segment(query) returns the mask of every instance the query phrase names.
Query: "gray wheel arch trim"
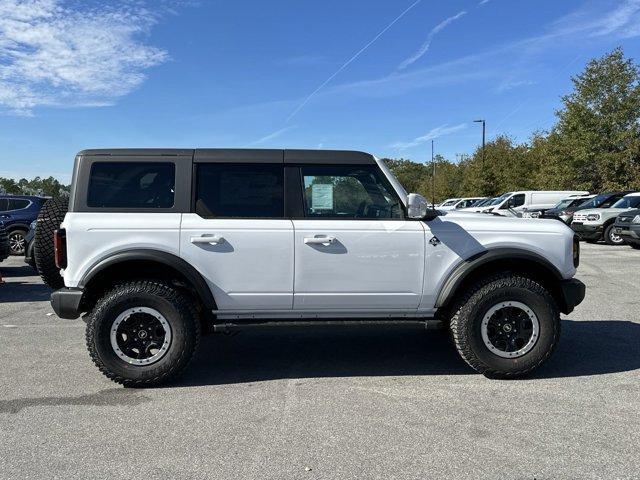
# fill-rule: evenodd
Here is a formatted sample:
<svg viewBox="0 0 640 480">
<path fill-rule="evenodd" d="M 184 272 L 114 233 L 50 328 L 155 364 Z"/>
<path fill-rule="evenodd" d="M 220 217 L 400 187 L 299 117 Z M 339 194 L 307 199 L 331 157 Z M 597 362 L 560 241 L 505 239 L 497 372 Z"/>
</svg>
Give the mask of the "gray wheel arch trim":
<svg viewBox="0 0 640 480">
<path fill-rule="evenodd" d="M 119 263 L 138 260 L 149 261 L 165 265 L 176 270 L 186 277 L 192 284 L 207 309 L 212 310 L 216 309 L 215 300 L 208 285 L 201 274 L 190 264 L 176 255 L 170 253 L 157 250 L 147 249 L 134 249 L 123 252 L 118 252 L 102 259 L 87 270 L 78 284 L 78 288 L 84 289 L 88 283 L 102 271 Z"/>
<path fill-rule="evenodd" d="M 435 307 L 439 308 L 447 304 L 454 296 L 458 288 L 468 276 L 482 266 L 494 261 L 503 260 L 519 260 L 517 259 L 532 261 L 553 273 L 559 281 L 563 279 L 561 272 L 549 261 L 540 255 L 523 249 L 513 248 L 498 248 L 496 249 L 486 250 L 467 259 L 458 264 L 449 275 L 443 285 L 437 297 Z"/>
</svg>

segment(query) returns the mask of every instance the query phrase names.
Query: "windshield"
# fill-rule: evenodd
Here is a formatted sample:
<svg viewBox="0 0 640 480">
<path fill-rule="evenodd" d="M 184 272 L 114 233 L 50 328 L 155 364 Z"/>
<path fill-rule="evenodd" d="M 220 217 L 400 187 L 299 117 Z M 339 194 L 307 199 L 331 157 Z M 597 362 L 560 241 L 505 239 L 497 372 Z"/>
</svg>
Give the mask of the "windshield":
<svg viewBox="0 0 640 480">
<path fill-rule="evenodd" d="M 441 205 L 440 205 L 441 207 L 450 206 L 454 205 L 458 200 L 456 199 L 451 200 L 446 201 Z"/>
<path fill-rule="evenodd" d="M 611 208 L 636 208 L 640 206 L 640 196 L 628 196 L 622 198 L 613 204 Z"/>
<path fill-rule="evenodd" d="M 490 202 L 494 200 L 494 198 L 489 198 L 481 201 L 475 205 L 473 206 L 478 207 L 486 206 L 490 204 Z"/>
<path fill-rule="evenodd" d="M 498 197 L 494 198 L 488 203 L 484 206 L 490 206 L 497 205 L 501 203 L 513 194 L 509 192 Z"/>
<path fill-rule="evenodd" d="M 579 204 L 582 200 L 570 198 L 569 199 L 565 199 L 559 202 L 554 208 L 557 209 L 563 209 L 574 205 L 575 204 Z"/>
<path fill-rule="evenodd" d="M 599 207 L 602 203 L 610 197 L 610 195 L 606 194 L 600 194 L 591 199 L 588 200 L 580 205 L 581 208 L 595 208 Z"/>
</svg>

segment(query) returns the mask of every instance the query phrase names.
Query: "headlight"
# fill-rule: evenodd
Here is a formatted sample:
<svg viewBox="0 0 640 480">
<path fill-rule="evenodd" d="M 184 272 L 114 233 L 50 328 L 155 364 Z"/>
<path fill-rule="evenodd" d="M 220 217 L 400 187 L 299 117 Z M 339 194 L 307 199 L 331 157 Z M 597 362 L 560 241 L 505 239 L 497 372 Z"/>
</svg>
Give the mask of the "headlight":
<svg viewBox="0 0 640 480">
<path fill-rule="evenodd" d="M 588 214 L 587 216 L 587 220 L 590 221 L 597 221 L 601 219 L 600 214 Z"/>
<path fill-rule="evenodd" d="M 636 215 L 633 219 L 632 222 L 633 223 L 640 223 L 640 215 Z"/>
</svg>

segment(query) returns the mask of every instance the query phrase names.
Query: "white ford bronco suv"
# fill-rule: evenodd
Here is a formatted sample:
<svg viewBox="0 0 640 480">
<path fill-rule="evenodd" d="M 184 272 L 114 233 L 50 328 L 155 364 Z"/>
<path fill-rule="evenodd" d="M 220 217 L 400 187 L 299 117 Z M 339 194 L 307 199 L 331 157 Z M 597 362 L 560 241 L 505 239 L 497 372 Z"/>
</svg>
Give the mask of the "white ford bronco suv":
<svg viewBox="0 0 640 480">
<path fill-rule="evenodd" d="M 559 340 L 560 312 L 568 313 L 584 299 L 585 285 L 573 278 L 579 262 L 579 244 L 570 227 L 553 220 L 536 221 L 468 213 L 444 212 L 429 209 L 423 196 L 407 194 L 382 161 L 367 153 L 346 151 L 216 149 L 176 150 L 84 150 L 76 156 L 69 210 L 55 236 L 55 257 L 65 285 L 52 293 L 51 303 L 59 317 L 73 319 L 85 314 L 87 347 L 94 362 L 107 377 L 127 386 L 150 386 L 165 382 L 185 369 L 199 342 L 200 332 L 268 323 L 307 325 L 319 322 L 356 324 L 418 322 L 428 327 L 447 326 L 462 358 L 474 369 L 490 377 L 511 378 L 528 374 L 548 358 Z"/>
</svg>

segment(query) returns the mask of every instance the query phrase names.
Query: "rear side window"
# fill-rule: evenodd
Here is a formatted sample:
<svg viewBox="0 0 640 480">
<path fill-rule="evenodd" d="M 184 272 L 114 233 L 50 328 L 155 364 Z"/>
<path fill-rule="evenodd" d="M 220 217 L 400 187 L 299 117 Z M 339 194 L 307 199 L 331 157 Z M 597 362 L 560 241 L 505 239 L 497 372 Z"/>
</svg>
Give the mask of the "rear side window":
<svg viewBox="0 0 640 480">
<path fill-rule="evenodd" d="M 29 200 L 23 199 L 9 199 L 8 202 L 8 210 L 18 210 L 22 209 L 27 208 L 30 204 Z"/>
<path fill-rule="evenodd" d="M 284 164 L 235 164 L 213 163 L 211 164 L 201 164 L 197 166 L 195 210 L 198 215 L 207 218 L 282 218 L 284 214 Z"/>
<path fill-rule="evenodd" d="M 91 168 L 86 205 L 90 207 L 115 208 L 172 208 L 174 204 L 175 188 L 175 164 L 167 162 L 94 162 Z"/>
<path fill-rule="evenodd" d="M 0 211 L 4 211 L 8 210 L 8 200 L 6 199 L 0 199 Z"/>
</svg>

